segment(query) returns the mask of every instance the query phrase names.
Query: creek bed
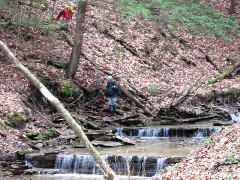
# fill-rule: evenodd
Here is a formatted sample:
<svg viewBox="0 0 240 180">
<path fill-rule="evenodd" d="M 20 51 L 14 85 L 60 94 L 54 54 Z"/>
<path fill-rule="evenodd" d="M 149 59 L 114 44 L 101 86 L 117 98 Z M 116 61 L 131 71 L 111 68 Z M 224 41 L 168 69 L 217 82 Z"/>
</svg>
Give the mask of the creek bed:
<svg viewBox="0 0 240 180">
<path fill-rule="evenodd" d="M 189 126 L 155 127 L 123 128 L 116 130 L 117 134 L 123 136 L 129 135 L 128 137 L 135 139 L 138 144 L 136 145 L 128 145 L 116 147 L 101 147 L 97 146 L 96 148 L 102 156 L 110 165 L 116 174 L 120 175 L 121 179 L 125 176 L 131 177 L 133 179 L 142 179 L 153 176 L 157 172 L 169 165 L 179 162 L 189 155 L 190 151 L 198 148 L 203 140 L 213 133 L 219 130 L 219 128 L 200 125 L 201 126 L 191 125 Z M 70 179 L 79 178 L 84 179 L 83 174 L 91 174 L 90 178 L 86 175 L 86 179 L 96 178 L 101 180 L 103 173 L 95 163 L 93 159 L 89 154 L 86 148 L 70 148 L 68 147 L 57 152 L 53 149 L 44 150 L 37 154 L 32 154 L 26 155 L 26 163 L 33 168 L 29 170 L 29 174 L 32 174 L 34 178 L 38 180 L 45 179 Z M 42 174 L 38 176 L 34 176 L 37 174 Z"/>
</svg>

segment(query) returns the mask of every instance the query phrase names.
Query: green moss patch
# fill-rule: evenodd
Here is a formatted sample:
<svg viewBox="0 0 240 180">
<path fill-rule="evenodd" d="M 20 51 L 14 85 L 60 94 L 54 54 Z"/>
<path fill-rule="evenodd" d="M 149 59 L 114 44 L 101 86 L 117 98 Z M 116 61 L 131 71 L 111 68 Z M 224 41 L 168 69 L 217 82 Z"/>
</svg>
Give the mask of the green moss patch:
<svg viewBox="0 0 240 180">
<path fill-rule="evenodd" d="M 14 112 L 10 117 L 9 115 L 5 121 L 6 124 L 11 127 L 18 129 L 24 128 L 26 124 L 26 117 L 23 116 L 16 112 Z"/>
<path fill-rule="evenodd" d="M 43 136 L 45 139 L 49 139 L 55 137 L 56 135 L 55 131 L 49 130 L 51 131 L 47 131 L 43 133 Z"/>
</svg>

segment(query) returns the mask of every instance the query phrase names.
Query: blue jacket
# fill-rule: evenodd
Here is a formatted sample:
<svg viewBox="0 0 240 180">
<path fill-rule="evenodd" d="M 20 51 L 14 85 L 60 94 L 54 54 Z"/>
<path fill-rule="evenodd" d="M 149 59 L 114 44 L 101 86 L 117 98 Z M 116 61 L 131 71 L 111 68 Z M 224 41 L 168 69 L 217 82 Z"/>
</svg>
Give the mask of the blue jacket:
<svg viewBox="0 0 240 180">
<path fill-rule="evenodd" d="M 107 85 L 105 92 L 105 96 L 110 97 L 117 97 L 119 93 L 120 89 L 120 86 L 114 81 L 110 81 L 112 82 L 108 82 Z"/>
</svg>

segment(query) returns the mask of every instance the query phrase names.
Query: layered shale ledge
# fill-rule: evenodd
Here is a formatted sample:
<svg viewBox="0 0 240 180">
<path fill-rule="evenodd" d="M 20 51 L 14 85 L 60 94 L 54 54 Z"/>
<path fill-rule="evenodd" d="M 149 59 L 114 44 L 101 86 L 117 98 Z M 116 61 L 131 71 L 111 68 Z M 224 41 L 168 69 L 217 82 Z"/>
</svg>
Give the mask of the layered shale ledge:
<svg viewBox="0 0 240 180">
<path fill-rule="evenodd" d="M 26 163 L 30 169 L 26 170 L 25 173 L 30 175 L 35 174 L 52 174 L 64 174 L 68 173 L 81 174 L 104 174 L 95 163 L 93 157 L 90 155 L 84 155 L 62 154 L 52 154 L 30 154 L 25 156 Z M 171 157 L 167 158 L 163 157 L 145 156 L 130 156 L 124 155 L 120 156 L 108 155 L 101 155 L 110 165 L 115 172 L 119 175 L 144 176 L 150 177 L 154 175 L 158 171 L 162 169 L 167 166 L 172 165 L 181 161 L 185 158 L 183 157 Z M 39 168 L 44 168 L 44 170 L 40 170 Z"/>
</svg>

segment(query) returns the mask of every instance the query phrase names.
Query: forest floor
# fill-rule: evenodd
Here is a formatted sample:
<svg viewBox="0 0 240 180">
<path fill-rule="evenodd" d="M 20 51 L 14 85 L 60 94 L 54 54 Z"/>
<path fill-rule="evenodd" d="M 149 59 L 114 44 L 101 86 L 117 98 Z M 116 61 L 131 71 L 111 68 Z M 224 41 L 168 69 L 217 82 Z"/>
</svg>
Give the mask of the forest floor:
<svg viewBox="0 0 240 180">
<path fill-rule="evenodd" d="M 158 23 L 150 21 L 142 17 L 127 20 L 118 8 L 116 0 L 108 0 L 100 3 L 92 2 L 87 6 L 87 10 L 83 43 L 83 52 L 86 56 L 80 58 L 79 67 L 74 79 L 79 84 L 90 92 L 98 92 L 90 104 L 94 106 L 94 102 L 102 102 L 99 112 L 103 111 L 106 101 L 103 92 L 106 85 L 106 72 L 119 79 L 120 84 L 132 92 L 136 92 L 147 107 L 156 115 L 161 108 L 169 107 L 174 100 L 181 96 L 185 89 L 191 86 L 198 87 L 189 97 L 185 103 L 190 103 L 197 100 L 198 95 L 208 95 L 215 91 L 222 92 L 227 91 L 231 88 L 240 89 L 240 79 L 239 72 L 214 84 L 209 84 L 210 80 L 220 74 L 240 60 L 240 34 L 239 29 L 231 32 L 228 39 L 222 39 L 200 33 L 194 35 L 185 30 L 172 31 L 166 26 L 162 19 Z M 59 69 L 47 64 L 51 60 L 68 62 L 72 47 L 63 39 L 61 30 L 46 30 L 36 27 L 20 26 L 16 29 L 0 27 L 0 38 L 20 61 L 25 66 L 40 79 L 47 79 L 65 86 L 69 81 L 64 78 L 64 69 Z M 235 153 L 234 160 L 239 159 L 239 125 L 236 124 L 227 128 L 225 133 L 213 140 L 215 146 L 206 146 L 191 155 L 184 162 L 165 170 L 162 178 L 167 179 L 171 177 L 191 179 L 199 173 L 206 179 L 214 177 L 218 178 L 224 173 L 225 177 L 233 177 L 239 173 L 239 165 L 235 163 L 230 163 L 224 153 L 228 149 L 235 149 L 230 153 Z M 35 109 L 27 108 L 22 101 L 29 98 L 32 87 L 29 81 L 19 72 L 15 70 L 4 54 L 0 51 L 0 125 L 12 113 L 17 112 L 27 117 L 28 121 L 26 129 L 36 132 L 42 131 L 40 124 L 44 121 L 52 118 L 47 109 Z M 31 149 L 27 143 L 26 135 L 24 129 L 16 129 L 6 126 L 0 133 L 0 151 L 2 156 L 13 156 L 17 151 Z M 55 6 L 52 1 L 47 0 L 49 9 L 45 10 L 36 9 L 32 10 L 48 23 L 54 23 L 53 17 L 59 12 L 64 1 L 58 0 Z M 214 2 L 202 1 L 215 8 L 223 14 L 227 14 L 228 3 L 223 0 Z M 125 97 L 119 99 L 119 106 L 128 106 L 132 112 L 143 113 L 140 109 Z M 71 30 L 68 34 L 73 39 L 76 18 L 74 14 Z M 239 5 L 237 7 L 236 19 L 240 20 Z M 120 42 L 127 44 L 135 53 L 123 46 Z M 107 29 L 111 36 L 101 31 L 103 27 Z M 207 163 L 213 164 L 209 170 L 204 167 Z M 84 114 L 84 108 L 78 110 L 78 114 Z M 197 171 L 189 171 L 193 166 Z M 210 63 L 208 58 L 215 63 Z M 225 137 L 226 133 L 231 135 Z M 206 164 L 201 165 L 202 161 Z"/>
</svg>

